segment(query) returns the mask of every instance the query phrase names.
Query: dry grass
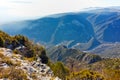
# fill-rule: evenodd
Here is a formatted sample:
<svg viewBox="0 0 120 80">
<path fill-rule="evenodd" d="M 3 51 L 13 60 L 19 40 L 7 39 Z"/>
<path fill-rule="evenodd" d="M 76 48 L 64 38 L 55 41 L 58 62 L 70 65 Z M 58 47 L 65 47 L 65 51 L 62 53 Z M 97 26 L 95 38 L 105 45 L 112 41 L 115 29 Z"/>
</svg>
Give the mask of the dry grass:
<svg viewBox="0 0 120 80">
<path fill-rule="evenodd" d="M 27 80 L 27 76 L 24 71 L 23 71 L 20 69 L 15 69 L 15 67 L 9 67 L 11 68 L 4 69 L 0 69 L 0 78 L 7 78 L 11 80 Z"/>
<path fill-rule="evenodd" d="M 13 65 L 13 62 L 10 60 L 11 59 L 5 56 L 1 53 L 0 54 L 0 59 L 1 57 L 0 63 L 5 63 L 9 65 Z"/>
<path fill-rule="evenodd" d="M 0 48 L 0 52 L 3 52 L 5 50 L 1 49 Z"/>
<path fill-rule="evenodd" d="M 3 58 L 4 56 L 0 51 L 0 58 Z"/>
<path fill-rule="evenodd" d="M 25 58 L 22 59 L 29 61 L 30 62 L 35 61 L 35 58 L 34 57 L 30 58 L 23 57 Z"/>
<path fill-rule="evenodd" d="M 5 56 L 1 53 L 0 54 L 0 63 L 5 63 L 10 66 L 20 66 L 21 62 L 19 61 L 13 62 L 10 58 Z"/>
<path fill-rule="evenodd" d="M 37 79 L 37 75 L 34 73 L 33 73 L 29 76 L 33 79 L 36 80 Z"/>
</svg>

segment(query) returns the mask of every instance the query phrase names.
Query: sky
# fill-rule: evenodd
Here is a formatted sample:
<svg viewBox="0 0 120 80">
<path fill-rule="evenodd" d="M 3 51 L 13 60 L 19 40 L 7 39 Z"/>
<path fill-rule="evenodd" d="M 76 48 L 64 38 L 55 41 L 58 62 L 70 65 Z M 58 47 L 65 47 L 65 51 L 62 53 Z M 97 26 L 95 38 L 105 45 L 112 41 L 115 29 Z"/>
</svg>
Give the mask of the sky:
<svg viewBox="0 0 120 80">
<path fill-rule="evenodd" d="M 120 0 L 0 0 L 0 24 L 5 22 L 21 20 L 25 19 L 29 19 L 42 17 L 48 15 L 60 13 L 71 12 L 75 12 L 80 11 L 86 8 L 97 7 L 103 7 L 116 6 L 120 6 Z"/>
</svg>

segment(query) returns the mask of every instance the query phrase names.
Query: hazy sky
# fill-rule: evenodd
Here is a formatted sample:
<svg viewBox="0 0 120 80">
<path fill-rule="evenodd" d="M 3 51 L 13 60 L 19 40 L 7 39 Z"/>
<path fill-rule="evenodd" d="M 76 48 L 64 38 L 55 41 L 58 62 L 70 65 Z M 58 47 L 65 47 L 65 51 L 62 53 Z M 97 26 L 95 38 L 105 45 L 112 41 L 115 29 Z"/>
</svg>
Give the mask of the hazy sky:
<svg viewBox="0 0 120 80">
<path fill-rule="evenodd" d="M 115 6 L 119 6 L 120 4 L 120 0 L 0 0 L 0 23 L 12 20 L 27 18 L 31 18 L 44 16 L 52 14 L 67 12 L 70 12 L 79 11 L 85 8 L 94 7 L 102 7 Z"/>
</svg>

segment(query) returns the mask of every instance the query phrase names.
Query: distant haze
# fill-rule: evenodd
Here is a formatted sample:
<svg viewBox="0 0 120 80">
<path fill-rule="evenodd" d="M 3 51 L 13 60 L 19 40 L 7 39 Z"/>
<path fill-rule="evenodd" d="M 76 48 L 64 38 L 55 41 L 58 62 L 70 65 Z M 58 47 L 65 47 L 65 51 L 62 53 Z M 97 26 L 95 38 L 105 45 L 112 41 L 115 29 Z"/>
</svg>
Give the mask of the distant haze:
<svg viewBox="0 0 120 80">
<path fill-rule="evenodd" d="M 52 14 L 68 12 L 74 12 L 83 10 L 84 8 L 97 7 L 102 7 L 115 6 L 119 6 L 120 4 L 120 0 L 1 0 L 0 3 L 0 24 L 7 22 L 16 21 L 26 19 L 36 18 Z"/>
</svg>

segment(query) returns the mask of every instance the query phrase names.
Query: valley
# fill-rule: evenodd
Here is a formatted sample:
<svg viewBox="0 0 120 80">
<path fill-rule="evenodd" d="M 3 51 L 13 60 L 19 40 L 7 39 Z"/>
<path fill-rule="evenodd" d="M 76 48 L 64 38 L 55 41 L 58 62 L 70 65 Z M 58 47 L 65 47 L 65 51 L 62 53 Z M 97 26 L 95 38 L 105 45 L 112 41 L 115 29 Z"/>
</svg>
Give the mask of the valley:
<svg viewBox="0 0 120 80">
<path fill-rule="evenodd" d="M 64 13 L 52 15 L 32 20 L 28 20 L 8 23 L 0 25 L 0 79 L 12 80 L 10 79 L 14 77 L 14 80 L 18 80 L 20 77 L 24 80 L 120 80 L 120 34 L 120 8 L 118 7 L 112 7 L 110 8 L 104 8 L 92 9 L 84 11 L 78 12 L 68 13 Z M 10 74 L 4 74 L 1 72 L 5 72 L 10 73 L 14 67 L 18 72 L 13 70 L 13 71 L 10 76 Z M 17 77 L 15 74 L 19 74 L 21 75 Z"/>
</svg>

